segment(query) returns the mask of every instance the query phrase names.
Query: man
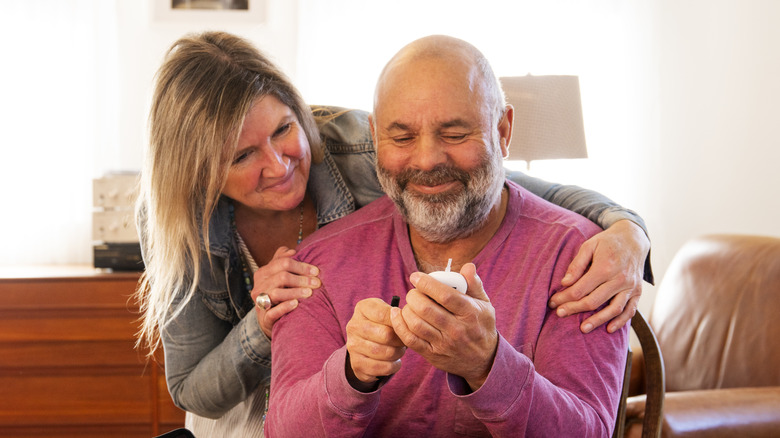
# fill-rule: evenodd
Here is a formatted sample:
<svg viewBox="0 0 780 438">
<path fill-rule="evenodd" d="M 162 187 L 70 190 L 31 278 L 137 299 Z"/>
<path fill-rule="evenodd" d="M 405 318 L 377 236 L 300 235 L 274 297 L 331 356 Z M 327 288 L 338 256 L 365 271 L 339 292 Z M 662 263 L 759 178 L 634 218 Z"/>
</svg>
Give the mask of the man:
<svg viewBox="0 0 780 438">
<path fill-rule="evenodd" d="M 411 43 L 388 63 L 378 81 L 372 124 L 379 179 L 388 195 L 319 233 L 300 250 L 298 257 L 321 268 L 322 289 L 275 325 L 272 346 L 273 365 L 271 400 L 266 426 L 267 436 L 562 436 L 609 436 L 614 425 L 627 345 L 626 327 L 610 334 L 603 326 L 585 335 L 578 328 L 589 312 L 560 319 L 547 305 L 581 244 L 600 230 L 592 222 L 545 202 L 505 179 L 501 166 L 513 129 L 513 108 L 505 104 L 499 84 L 483 55 L 471 45 L 451 37 L 432 36 Z M 468 283 L 466 295 L 423 274 L 443 269 L 450 259 Z M 402 296 L 399 309 L 388 305 L 393 294 Z"/>
</svg>

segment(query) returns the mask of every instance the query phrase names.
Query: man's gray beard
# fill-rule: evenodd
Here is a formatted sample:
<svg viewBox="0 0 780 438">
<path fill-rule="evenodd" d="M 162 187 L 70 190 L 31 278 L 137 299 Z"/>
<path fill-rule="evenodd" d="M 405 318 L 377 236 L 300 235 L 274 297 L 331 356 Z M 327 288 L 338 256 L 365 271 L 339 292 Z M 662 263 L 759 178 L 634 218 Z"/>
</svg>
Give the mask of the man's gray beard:
<svg viewBox="0 0 780 438">
<path fill-rule="evenodd" d="M 454 167 L 438 166 L 430 171 L 423 171 L 408 169 L 401 172 L 397 175 L 392 174 L 377 163 L 377 175 L 383 189 L 393 201 L 408 224 L 414 227 L 425 240 L 436 243 L 446 243 L 459 238 L 465 238 L 477 231 L 486 221 L 490 212 L 500 197 L 505 179 L 501 155 L 497 153 L 485 154 L 482 165 L 470 174 Z M 404 190 L 410 180 L 418 184 L 427 182 L 429 186 L 453 180 L 461 181 L 463 185 L 457 192 L 431 195 L 425 195 Z"/>
</svg>

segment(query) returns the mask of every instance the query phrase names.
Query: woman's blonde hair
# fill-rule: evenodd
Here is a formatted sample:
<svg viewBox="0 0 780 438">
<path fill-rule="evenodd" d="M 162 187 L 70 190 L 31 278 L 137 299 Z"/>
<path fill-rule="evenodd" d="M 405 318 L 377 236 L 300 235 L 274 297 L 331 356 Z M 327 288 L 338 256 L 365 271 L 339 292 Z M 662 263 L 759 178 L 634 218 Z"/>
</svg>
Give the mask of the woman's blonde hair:
<svg viewBox="0 0 780 438">
<path fill-rule="evenodd" d="M 207 32 L 183 37 L 173 44 L 157 74 L 152 106 L 149 117 L 150 137 L 141 175 L 139 196 L 136 208 L 137 221 L 144 246 L 145 272 L 140 281 L 136 296 L 143 317 L 137 346 L 148 348 L 150 357 L 161 344 L 160 333 L 167 321 L 176 315 L 192 296 L 200 279 L 200 270 L 203 263 L 210 263 L 208 223 L 221 195 L 245 117 L 254 102 L 262 96 L 272 95 L 293 110 L 307 136 L 315 163 L 321 156 L 319 134 L 312 113 L 296 89 L 282 71 L 249 42 L 231 34 L 220 32 Z"/>
</svg>

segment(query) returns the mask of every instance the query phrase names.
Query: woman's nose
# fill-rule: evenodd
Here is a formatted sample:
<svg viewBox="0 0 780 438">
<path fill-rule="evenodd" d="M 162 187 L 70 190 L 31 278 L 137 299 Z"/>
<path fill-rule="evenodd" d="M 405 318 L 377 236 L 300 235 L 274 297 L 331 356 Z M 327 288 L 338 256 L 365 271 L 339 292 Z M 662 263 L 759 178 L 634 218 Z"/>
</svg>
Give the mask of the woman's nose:
<svg viewBox="0 0 780 438">
<path fill-rule="evenodd" d="M 264 155 L 265 159 L 265 165 L 262 174 L 263 177 L 270 178 L 281 177 L 287 174 L 291 160 L 283 154 L 281 150 L 278 150 L 270 145 L 269 147 L 267 147 Z"/>
</svg>

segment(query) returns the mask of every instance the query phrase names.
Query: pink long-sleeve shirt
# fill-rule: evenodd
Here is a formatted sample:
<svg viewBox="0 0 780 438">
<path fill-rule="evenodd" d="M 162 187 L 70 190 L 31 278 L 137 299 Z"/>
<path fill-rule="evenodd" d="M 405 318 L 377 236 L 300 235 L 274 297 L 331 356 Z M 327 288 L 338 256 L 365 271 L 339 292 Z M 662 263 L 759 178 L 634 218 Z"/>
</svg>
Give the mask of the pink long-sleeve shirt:
<svg viewBox="0 0 780 438">
<path fill-rule="evenodd" d="M 417 270 L 406 226 L 390 199 L 384 197 L 344 219 L 318 231 L 302 247 L 296 257 L 320 268 L 323 287 L 275 324 L 272 340 L 272 375 L 270 408 L 265 425 L 266 437 L 364 436 L 371 437 L 396 436 L 447 437 L 464 434 L 471 436 L 610 436 L 614 425 L 626 358 L 627 328 L 610 335 L 603 326 L 588 334 L 581 334 L 579 326 L 588 313 L 559 319 L 547 305 L 550 296 L 561 289 L 560 281 L 581 244 L 600 230 L 592 222 L 546 202 L 508 181 L 510 197 L 506 215 L 501 227 L 473 261 L 496 312 L 496 324 L 499 335 L 497 353 L 486 382 L 472 394 L 463 379 L 434 368 L 409 348 L 403 357 L 401 369 L 374 392 L 364 394 L 352 388 L 345 378 L 346 326 L 358 301 L 373 296 L 389 302 L 393 295 L 400 295 L 403 308 L 405 292 L 413 288 L 408 277 Z"/>
</svg>

